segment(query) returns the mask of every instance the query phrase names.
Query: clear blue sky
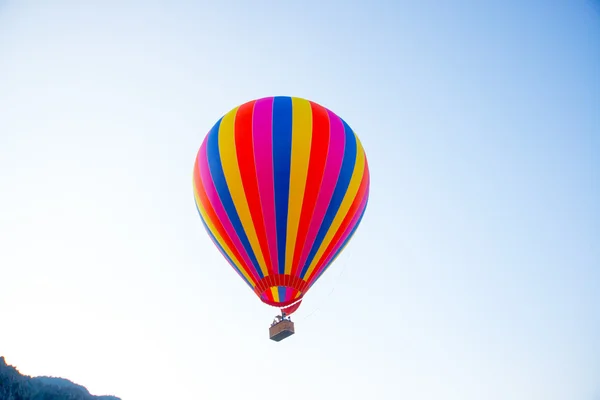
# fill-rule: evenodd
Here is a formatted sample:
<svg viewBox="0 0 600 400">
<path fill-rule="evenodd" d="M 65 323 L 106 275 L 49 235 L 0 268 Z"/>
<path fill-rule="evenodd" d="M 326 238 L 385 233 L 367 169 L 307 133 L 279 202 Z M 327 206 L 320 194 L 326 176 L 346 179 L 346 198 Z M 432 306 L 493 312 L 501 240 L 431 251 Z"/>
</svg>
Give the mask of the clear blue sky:
<svg viewBox="0 0 600 400">
<path fill-rule="evenodd" d="M 597 400 L 600 390 L 600 8 L 587 0 L 428 1 L 111 1 L 0 1 L 0 354 L 26 374 L 62 376 L 87 386 L 93 394 L 114 393 L 125 400 L 204 399 L 263 399 L 284 394 L 286 399 L 477 400 Z M 333 109 L 356 130 L 367 152 L 372 176 L 370 205 L 359 230 L 345 252 L 309 294 L 295 319 L 298 334 L 278 344 L 268 340 L 268 327 L 276 310 L 261 303 L 224 261 L 204 230 L 194 205 L 191 182 L 193 160 L 206 132 L 223 113 L 247 100 L 270 95 L 292 95 L 308 98 Z"/>
</svg>

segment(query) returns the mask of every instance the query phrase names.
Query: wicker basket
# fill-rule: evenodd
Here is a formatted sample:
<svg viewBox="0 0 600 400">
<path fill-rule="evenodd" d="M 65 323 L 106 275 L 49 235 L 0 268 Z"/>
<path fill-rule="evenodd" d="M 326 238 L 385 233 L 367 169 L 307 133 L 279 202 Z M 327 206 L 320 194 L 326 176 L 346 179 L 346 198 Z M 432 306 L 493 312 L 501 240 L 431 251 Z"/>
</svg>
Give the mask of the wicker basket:
<svg viewBox="0 0 600 400">
<path fill-rule="evenodd" d="M 269 331 L 270 339 L 278 342 L 294 334 L 295 333 L 294 326 L 294 322 L 287 320 L 283 320 L 270 327 Z"/>
</svg>

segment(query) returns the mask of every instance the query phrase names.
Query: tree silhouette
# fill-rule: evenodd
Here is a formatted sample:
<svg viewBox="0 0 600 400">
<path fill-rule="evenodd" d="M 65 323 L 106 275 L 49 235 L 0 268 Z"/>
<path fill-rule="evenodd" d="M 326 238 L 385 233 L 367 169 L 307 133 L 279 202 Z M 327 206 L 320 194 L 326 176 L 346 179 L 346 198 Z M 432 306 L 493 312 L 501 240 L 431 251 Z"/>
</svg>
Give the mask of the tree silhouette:
<svg viewBox="0 0 600 400">
<path fill-rule="evenodd" d="M 0 356 L 0 399 L 3 400 L 121 400 L 120 398 L 112 396 L 97 396 L 91 395 L 85 387 L 76 384 L 66 379 L 50 377 L 32 377 L 23 375 L 14 367 L 7 364 L 4 358 Z"/>
</svg>

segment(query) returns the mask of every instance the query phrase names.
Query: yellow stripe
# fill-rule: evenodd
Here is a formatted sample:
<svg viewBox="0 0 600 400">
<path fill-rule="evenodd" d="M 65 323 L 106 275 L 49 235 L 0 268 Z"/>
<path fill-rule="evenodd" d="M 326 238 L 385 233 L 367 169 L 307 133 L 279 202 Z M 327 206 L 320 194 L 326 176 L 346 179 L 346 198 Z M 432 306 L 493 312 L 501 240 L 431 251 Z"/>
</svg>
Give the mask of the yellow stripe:
<svg viewBox="0 0 600 400">
<path fill-rule="evenodd" d="M 290 274 L 292 269 L 292 265 L 299 223 L 303 203 L 309 163 L 312 137 L 311 133 L 312 129 L 312 111 L 310 103 L 306 100 L 297 98 L 292 98 L 292 144 L 290 172 L 289 204 L 288 209 L 285 273 Z"/>
<path fill-rule="evenodd" d="M 235 266 L 239 271 L 250 283 L 254 288 L 256 284 L 251 276 L 249 276 L 242 266 L 240 262 L 235 256 L 220 235 L 214 224 L 208 216 L 205 209 L 200 201 L 198 193 L 194 184 L 194 192 L 195 200 L 201 215 L 203 218 L 209 229 L 214 236 L 217 241 L 221 246 L 225 252 L 235 264 Z"/>
<path fill-rule="evenodd" d="M 363 177 L 365 166 L 365 155 L 364 150 L 356 135 L 354 135 L 357 145 L 357 152 L 355 166 L 347 191 L 335 217 L 321 245 L 305 275 L 306 279 L 310 276 L 324 252 L 327 248 L 349 210 L 357 194 Z"/>
<path fill-rule="evenodd" d="M 273 287 L 270 288 L 271 292 L 273 296 L 273 298 L 275 302 L 280 302 L 279 295 L 278 287 L 273 286 Z"/>
<path fill-rule="evenodd" d="M 264 276 L 268 275 L 264 258 L 259 243 L 249 208 L 243 185 L 238 163 L 235 142 L 235 117 L 239 107 L 238 106 L 224 116 L 221 122 L 219 130 L 219 147 L 220 157 L 226 181 L 237 212 L 240 218 L 243 227 Z"/>
</svg>

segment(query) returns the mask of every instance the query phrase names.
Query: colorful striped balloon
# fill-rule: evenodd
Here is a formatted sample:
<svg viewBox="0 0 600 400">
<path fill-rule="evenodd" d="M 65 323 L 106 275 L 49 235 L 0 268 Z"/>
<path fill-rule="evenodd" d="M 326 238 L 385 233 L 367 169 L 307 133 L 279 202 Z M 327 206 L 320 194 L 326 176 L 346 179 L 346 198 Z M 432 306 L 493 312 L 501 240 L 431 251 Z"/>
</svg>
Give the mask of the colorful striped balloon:
<svg viewBox="0 0 600 400">
<path fill-rule="evenodd" d="M 282 308 L 289 314 L 297 309 L 302 298 L 346 246 L 359 225 L 367 205 L 370 179 L 366 155 L 358 138 L 346 122 L 331 111 L 311 101 L 295 97 L 269 97 L 248 102 L 227 112 L 212 128 L 202 143 L 195 162 L 193 180 L 196 205 L 203 223 L 214 243 L 239 275 L 264 303 Z"/>
</svg>

